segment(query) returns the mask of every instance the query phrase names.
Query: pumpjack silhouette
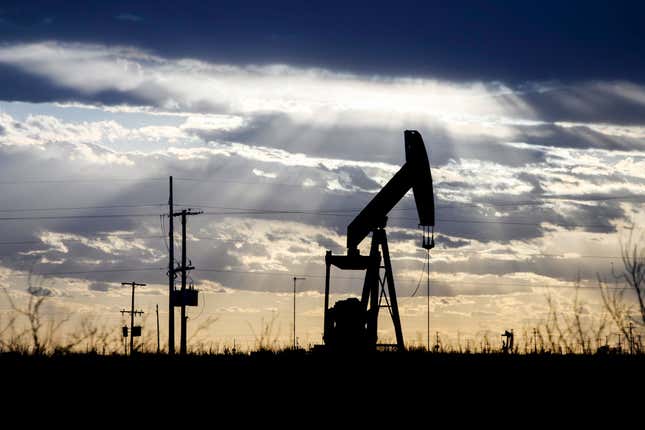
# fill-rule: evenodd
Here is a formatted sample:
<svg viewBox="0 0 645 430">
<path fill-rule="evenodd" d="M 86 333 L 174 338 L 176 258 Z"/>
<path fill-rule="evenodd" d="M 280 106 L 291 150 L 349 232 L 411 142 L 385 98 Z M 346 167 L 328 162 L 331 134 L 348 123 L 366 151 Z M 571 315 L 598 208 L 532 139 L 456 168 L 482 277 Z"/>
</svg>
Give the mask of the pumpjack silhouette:
<svg viewBox="0 0 645 430">
<path fill-rule="evenodd" d="M 366 351 L 392 347 L 401 351 L 405 349 L 392 268 L 385 228 L 387 223 L 387 214 L 412 188 L 419 219 L 419 225 L 423 227 L 422 247 L 429 250 L 434 246 L 434 228 L 435 222 L 433 186 L 429 161 L 422 137 L 418 131 L 406 130 L 404 134 L 406 162 L 394 176 L 365 207 L 347 228 L 347 255 L 334 255 L 328 250 L 325 257 L 326 266 L 324 328 L 323 340 L 327 349 L 334 351 Z M 361 299 L 351 298 L 337 302 L 329 309 L 330 281 L 330 269 L 332 265 L 343 270 L 365 270 L 365 277 Z M 393 323 L 396 339 L 395 345 L 378 344 L 377 328 L 379 311 L 383 307 L 388 309 Z M 371 233 L 372 235 L 370 255 L 361 255 L 358 246 Z"/>
</svg>

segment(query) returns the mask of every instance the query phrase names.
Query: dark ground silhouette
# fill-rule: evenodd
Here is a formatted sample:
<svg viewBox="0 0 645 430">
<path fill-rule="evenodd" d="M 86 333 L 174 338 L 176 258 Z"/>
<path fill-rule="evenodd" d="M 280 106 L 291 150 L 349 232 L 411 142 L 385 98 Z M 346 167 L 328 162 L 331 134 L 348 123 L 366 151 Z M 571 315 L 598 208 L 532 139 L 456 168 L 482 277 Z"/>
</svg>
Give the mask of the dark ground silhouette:
<svg viewBox="0 0 645 430">
<path fill-rule="evenodd" d="M 177 408 L 186 408 L 189 415 L 196 413 L 195 407 L 222 408 L 269 408 L 274 405 L 279 416 L 292 401 L 300 407 L 313 408 L 323 415 L 326 409 L 337 411 L 369 404 L 376 408 L 395 407 L 417 414 L 415 407 L 429 408 L 441 405 L 466 408 L 489 406 L 493 408 L 523 407 L 533 404 L 547 404 L 586 416 L 599 411 L 573 408 L 578 402 L 603 405 L 602 414 L 611 412 L 611 405 L 626 405 L 639 400 L 629 393 L 644 384 L 645 356 L 611 355 L 602 356 L 574 355 L 435 354 L 416 352 L 355 355 L 334 355 L 326 353 L 284 352 L 259 352 L 249 354 L 172 357 L 167 355 L 107 356 L 84 354 L 49 356 L 0 355 L 3 401 L 4 406 L 37 404 L 47 408 L 86 408 L 104 413 L 127 413 L 129 400 L 132 394 L 137 409 L 160 415 L 168 404 L 167 393 L 171 392 Z"/>
</svg>

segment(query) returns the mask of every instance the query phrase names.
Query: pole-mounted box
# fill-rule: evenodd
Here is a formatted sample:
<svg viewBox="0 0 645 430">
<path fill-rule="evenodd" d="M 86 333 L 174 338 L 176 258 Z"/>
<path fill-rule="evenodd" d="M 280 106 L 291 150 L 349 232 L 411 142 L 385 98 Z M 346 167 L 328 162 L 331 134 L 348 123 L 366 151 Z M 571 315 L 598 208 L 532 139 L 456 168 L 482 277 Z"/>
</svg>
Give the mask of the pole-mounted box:
<svg viewBox="0 0 645 430">
<path fill-rule="evenodd" d="M 182 306 L 182 305 L 195 307 L 198 306 L 198 290 L 194 289 L 187 289 L 183 291 L 183 296 L 181 290 L 174 290 L 172 294 L 172 300 L 173 306 L 178 307 Z"/>
</svg>

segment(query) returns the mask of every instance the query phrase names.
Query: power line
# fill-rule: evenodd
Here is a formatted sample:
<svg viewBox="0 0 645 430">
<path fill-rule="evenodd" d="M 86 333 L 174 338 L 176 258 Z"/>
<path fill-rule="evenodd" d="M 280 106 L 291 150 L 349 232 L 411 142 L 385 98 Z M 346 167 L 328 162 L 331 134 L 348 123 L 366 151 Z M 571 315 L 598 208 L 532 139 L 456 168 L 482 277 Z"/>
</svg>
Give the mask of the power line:
<svg viewBox="0 0 645 430">
<path fill-rule="evenodd" d="M 449 282 L 455 285 L 460 286 L 478 287 L 483 286 L 506 288 L 551 288 L 556 289 L 567 288 L 577 288 L 581 290 L 596 290 L 596 287 L 581 287 L 574 285 L 563 285 L 557 284 L 553 285 L 522 283 L 520 284 L 516 283 L 510 284 L 502 282 L 460 281 L 458 282 L 437 280 L 438 283 L 444 284 Z M 142 268 L 126 268 L 80 271 L 43 272 L 27 274 L 11 274 L 10 276 L 17 277 L 36 276 L 71 275 L 82 274 L 103 273 L 126 272 L 151 271 L 157 271 L 168 270 L 164 267 L 144 267 Z M 200 269 L 199 272 L 210 272 L 260 276 L 273 276 L 294 277 L 293 273 L 289 272 L 255 271 L 224 269 Z M 297 276 L 316 278 L 325 278 L 325 276 L 313 273 L 302 273 Z M 361 277 L 352 277 L 334 276 L 334 279 L 345 280 L 365 280 Z M 403 278 L 397 282 L 401 284 L 417 284 L 416 280 Z M 627 287 L 608 287 L 610 289 L 626 289 Z"/>
<path fill-rule="evenodd" d="M 566 228 L 607 228 L 612 225 L 600 224 L 557 223 L 546 221 L 540 223 L 519 221 L 469 220 L 464 219 L 458 220 L 436 218 L 437 223 L 476 224 L 489 224 L 506 225 L 533 226 L 540 227 L 543 223 Z M 300 210 L 264 210 L 259 209 L 255 210 L 238 211 L 220 212 L 204 212 L 204 215 L 215 216 L 248 215 L 296 215 L 338 217 L 353 217 L 353 214 L 342 214 L 327 212 L 320 212 Z M 94 215 L 40 216 L 12 217 L 0 217 L 0 221 L 22 221 L 45 220 L 84 219 L 128 218 L 155 217 L 161 215 L 157 213 L 149 213 L 145 214 L 116 214 Z M 391 217 L 390 220 L 418 220 L 413 217 Z"/>
<path fill-rule="evenodd" d="M 460 220 L 436 218 L 436 222 L 441 223 L 474 224 L 492 224 L 509 225 L 532 226 L 539 226 L 546 224 L 568 228 L 575 228 L 579 227 L 590 228 L 603 228 L 612 227 L 611 225 L 599 224 L 556 223 L 556 222 L 545 221 L 537 223 L 536 222 L 492 220 L 476 220 L 460 219 Z M 353 217 L 353 214 L 342 214 L 330 212 L 311 211 L 303 210 L 267 210 L 257 209 L 255 210 L 221 212 L 204 212 L 204 215 L 215 216 L 246 215 L 308 215 L 323 216 L 346 217 Z M 391 217 L 390 220 L 409 220 L 416 221 L 418 218 L 410 217 Z"/>
<path fill-rule="evenodd" d="M 474 250 L 458 250 L 435 248 L 442 253 L 451 253 L 467 255 L 483 255 L 487 258 L 502 256 L 514 257 L 518 256 L 537 257 L 570 259 L 612 259 L 621 260 L 623 256 L 597 255 L 574 255 L 558 254 L 536 253 L 493 254 L 493 255 L 486 254 L 485 250 L 478 251 Z M 42 241 L 16 241 L 12 242 L 0 242 L 0 246 L 35 244 L 47 244 Z M 226 239 L 198 237 L 192 237 L 199 241 L 204 240 L 217 241 L 235 243 L 243 241 L 246 239 Z M 114 236 L 117 237 L 131 239 L 165 239 L 165 236 Z M 86 239 L 62 239 L 66 242 L 81 242 L 85 240 L 93 240 L 90 238 Z M 394 241 L 393 243 L 403 243 Z"/>
<path fill-rule="evenodd" d="M 534 252 L 520 253 L 522 252 L 514 252 L 511 254 L 495 254 L 501 256 L 516 256 L 539 257 L 554 258 L 577 259 L 581 258 L 596 259 L 622 259 L 622 256 L 612 255 L 574 255 Z M 126 239 L 164 239 L 165 247 L 168 248 L 165 235 L 144 235 L 126 234 L 104 233 L 94 233 L 93 236 Z M 491 252 L 495 250 L 465 250 L 455 249 L 437 248 L 436 250 L 442 253 L 450 253 L 468 255 L 482 255 Z M 229 239 L 214 237 L 191 236 L 192 239 L 200 241 L 204 240 L 235 243 L 243 241 L 248 241 L 249 238 Z M 0 246 L 22 245 L 35 244 L 47 244 L 47 242 L 40 240 L 26 240 L 22 241 L 0 241 Z M 61 240 L 65 242 L 81 242 L 94 240 L 94 237 L 82 237 L 80 238 L 62 238 Z M 162 222 L 161 230 L 165 232 L 165 227 Z M 392 242 L 395 243 L 404 243 L 406 240 Z M 414 240 L 410 238 L 408 241 Z"/>
<path fill-rule="evenodd" d="M 505 202 L 500 201 L 484 202 L 453 202 L 448 204 L 440 204 L 436 205 L 436 209 L 442 209 L 466 207 L 478 207 L 482 206 L 503 207 L 526 206 L 539 206 L 553 204 L 555 202 L 533 201 Z M 213 209 L 230 210 L 266 210 L 264 209 L 258 209 L 207 205 L 209 204 L 190 203 L 192 204 L 177 204 L 177 206 L 193 207 L 197 207 Z M 339 208 L 328 210 L 318 210 L 318 212 L 333 213 L 346 213 L 344 212 L 358 213 L 363 208 L 350 208 L 344 209 Z M 545 196 L 544 199 L 571 200 L 602 200 L 604 199 L 578 198 L 579 199 L 553 196 Z M 626 195 L 628 196 L 616 196 L 605 198 L 607 200 L 614 200 L 623 199 L 627 200 L 633 198 L 645 198 L 645 196 Z M 409 207 L 407 208 L 395 208 L 391 211 L 417 211 L 416 207 Z"/>
<path fill-rule="evenodd" d="M 59 179 L 43 179 L 21 180 L 10 180 L 0 181 L 0 185 L 11 185 L 34 184 L 49 184 L 72 183 L 99 183 L 108 184 L 112 182 L 136 182 L 165 181 L 165 178 L 63 178 Z"/>
<path fill-rule="evenodd" d="M 515 252 L 511 254 L 493 254 L 492 257 L 499 256 L 506 256 L 511 257 L 515 256 L 538 257 L 552 258 L 575 259 L 585 258 L 590 259 L 622 259 L 622 256 L 612 255 L 574 255 L 534 252 L 535 253 L 525 253 Z M 124 235 L 105 233 L 99 233 L 94 236 L 127 239 L 164 239 L 164 245 L 167 249 L 168 247 L 165 235 Z M 457 249 L 435 248 L 442 253 L 470 255 L 485 255 L 490 258 L 492 255 L 485 254 L 494 251 L 486 250 L 463 250 Z M 201 241 L 214 241 L 234 243 L 248 241 L 248 238 L 230 239 L 211 237 L 192 236 L 191 239 Z M 22 245 L 35 244 L 48 244 L 41 240 L 26 240 L 24 241 L 10 241 L 0 242 L 0 246 Z M 62 238 L 62 242 L 80 242 L 93 240 L 95 238 L 89 237 L 81 238 Z M 403 243 L 407 241 L 403 240 L 401 241 L 394 241 L 391 243 Z"/>
<path fill-rule="evenodd" d="M 559 258 L 574 259 L 578 258 L 601 259 L 622 259 L 622 256 L 596 255 L 569 255 L 563 254 L 537 253 L 519 253 L 518 252 L 511 254 L 493 254 L 500 256 L 521 256 L 536 257 Z M 474 250 L 463 251 L 455 249 L 435 248 L 435 251 L 439 251 L 442 253 L 454 253 L 470 255 L 481 255 L 492 251 L 482 250 L 478 251 Z"/>
<path fill-rule="evenodd" d="M 92 219 L 115 218 L 123 218 L 146 217 L 159 216 L 158 213 L 151 213 L 147 214 L 115 214 L 93 215 L 72 215 L 50 216 L 35 216 L 13 217 L 0 217 L 0 221 L 19 221 L 42 220 L 72 219 Z"/>
<path fill-rule="evenodd" d="M 437 222 L 452 223 L 475 224 L 494 224 L 511 225 L 534 226 L 540 226 L 543 224 L 548 224 L 563 227 L 576 228 L 574 227 L 597 228 L 604 228 L 611 227 L 611 225 L 601 224 L 587 224 L 565 223 L 557 223 L 548 221 L 544 221 L 539 223 L 519 221 L 509 221 L 475 220 L 458 220 L 436 219 Z M 415 220 L 416 218 L 404 218 L 409 220 Z M 400 219 L 405 219 L 403 218 L 397 218 Z"/>
<path fill-rule="evenodd" d="M 248 215 L 296 215 L 319 216 L 348 217 L 353 217 L 353 214 L 344 214 L 322 211 L 296 210 L 268 210 L 257 208 L 259 209 L 248 209 L 236 211 L 216 212 L 204 212 L 204 215 L 215 216 Z M 539 226 L 546 224 L 568 228 L 575 228 L 579 227 L 588 228 L 606 228 L 611 225 L 599 224 L 558 223 L 546 221 L 540 223 L 519 221 L 471 220 L 465 220 L 443 219 L 437 218 L 436 221 L 440 223 L 475 224 L 489 224 L 510 225 L 533 226 Z M 43 216 L 5 217 L 0 217 L 0 221 L 21 221 L 44 220 L 73 219 L 89 219 L 122 218 L 153 217 L 161 215 L 157 213 L 148 213 L 146 214 L 115 214 L 93 215 L 77 215 Z M 418 220 L 413 217 L 392 217 L 391 220 Z"/>
<path fill-rule="evenodd" d="M 330 191 L 327 186 L 317 185 L 310 185 L 297 184 L 278 182 L 270 182 L 248 181 L 243 181 L 224 179 L 209 179 L 187 178 L 175 178 L 173 179 L 180 181 L 188 182 L 207 183 L 228 183 L 246 185 L 257 185 L 280 186 L 291 187 L 306 188 L 322 188 L 327 189 Z"/>
<path fill-rule="evenodd" d="M 101 209 L 124 208 L 154 207 L 164 206 L 164 204 L 120 204 L 118 205 L 90 206 L 68 207 L 39 208 L 6 209 L 0 209 L 0 212 L 6 213 L 21 212 L 36 212 L 57 211 L 80 210 Z"/>
<path fill-rule="evenodd" d="M 158 207 L 165 206 L 165 203 L 150 203 L 148 204 L 122 204 L 108 205 L 88 206 L 66 207 L 39 207 L 12 209 L 0 209 L 0 213 L 33 212 L 62 211 L 102 209 L 125 208 Z M 475 202 L 471 203 L 463 202 L 457 202 L 445 205 L 437 205 L 436 209 L 489 206 L 498 207 L 529 206 L 537 206 L 551 204 L 543 201 L 521 201 L 519 202 Z M 257 209 L 207 205 L 194 203 L 192 204 L 177 204 L 176 206 L 194 207 L 198 206 L 204 208 L 227 210 L 260 211 L 260 212 L 267 211 L 267 209 Z M 339 208 L 328 210 L 318 210 L 317 213 L 350 213 L 359 212 L 362 208 L 350 208 L 344 209 Z M 415 211 L 418 209 L 410 207 L 411 208 L 397 208 L 391 210 L 393 211 Z M 642 196 L 617 196 L 610 199 L 642 198 Z"/>
<path fill-rule="evenodd" d="M 224 179 L 211 179 L 189 178 L 175 178 L 176 180 L 203 183 L 232 183 L 248 185 L 268 185 L 285 186 L 309 188 L 319 188 L 330 189 L 326 186 L 321 186 L 316 185 L 308 186 L 298 184 L 274 182 L 240 181 Z M 547 194 L 547 195 L 538 196 L 538 198 L 545 199 L 585 201 L 616 200 L 626 199 L 627 200 L 645 198 L 645 196 L 632 194 L 613 196 L 587 196 L 581 195 L 577 196 L 567 195 L 560 196 Z M 523 201 L 521 202 L 508 202 L 490 203 L 482 202 L 481 204 L 492 206 L 539 205 L 545 204 L 540 201 Z M 372 194 L 378 192 L 380 188 L 373 190 L 364 190 L 364 192 Z M 481 203 L 467 203 L 467 205 L 477 205 Z"/>
<path fill-rule="evenodd" d="M 12 274 L 10 275 L 16 277 L 35 276 L 42 276 L 65 275 L 90 274 L 95 273 L 102 273 L 125 272 L 152 271 L 168 270 L 167 268 L 159 267 L 144 267 L 142 268 L 128 268 L 106 269 L 91 270 L 81 271 L 71 271 L 49 272 L 45 272 L 17 274 Z"/>
<path fill-rule="evenodd" d="M 337 210 L 319 210 L 297 209 L 274 209 L 252 208 L 243 208 L 200 205 L 189 205 L 193 207 L 198 206 L 204 208 L 220 209 L 227 212 L 204 212 L 205 215 L 217 216 L 234 215 L 252 215 L 256 214 L 265 215 L 283 215 L 287 214 L 308 215 L 328 216 L 343 217 L 354 217 L 355 213 L 342 213 L 345 212 L 359 212 L 355 209 Z M 451 223 L 495 224 L 510 225 L 539 226 L 544 223 L 563 227 L 607 228 L 610 225 L 602 224 L 557 223 L 546 221 L 540 223 L 519 221 L 472 220 L 460 220 L 437 218 L 436 222 Z M 391 217 L 392 220 L 417 220 L 417 218 L 411 217 Z M 189 206 L 187 205 L 177 204 L 180 206 Z"/>
<path fill-rule="evenodd" d="M 0 181 L 0 185 L 39 184 L 84 183 L 102 183 L 106 184 L 112 182 L 154 182 L 165 181 L 167 178 L 160 178 L 150 177 L 148 178 L 72 178 L 50 179 L 14 180 Z M 181 177 L 174 180 L 187 182 L 208 183 L 227 183 L 247 185 L 283 186 L 305 188 L 320 188 L 331 191 L 327 185 L 308 185 L 279 182 L 272 182 L 248 181 L 212 178 L 199 178 Z M 607 196 L 563 195 L 547 195 L 537 196 L 541 199 L 558 200 L 591 201 L 644 199 L 645 197 L 641 195 L 627 194 L 628 195 Z M 546 203 L 541 201 L 501 202 L 478 202 L 464 203 L 456 202 L 449 205 L 437 205 L 437 208 L 444 208 L 464 206 L 478 206 L 482 205 L 491 206 L 521 206 L 542 205 Z M 379 190 L 362 190 L 366 193 L 373 194 Z M 406 208 L 405 210 L 412 210 L 415 208 Z M 352 189 L 347 191 L 354 192 Z"/>
<path fill-rule="evenodd" d="M 597 289 L 594 287 L 577 287 L 574 285 L 559 285 L 531 284 L 527 283 L 521 284 L 512 284 L 493 282 L 487 282 L 467 281 L 455 283 L 459 286 L 470 286 L 475 287 L 482 286 L 505 287 L 518 288 L 516 287 L 537 288 L 566 288 Z M 222 269 L 200 269 L 199 272 L 209 272 L 226 273 L 246 275 L 275 276 L 294 277 L 293 273 L 287 272 L 253 271 Z M 325 275 L 306 273 L 296 275 L 298 276 L 316 278 L 325 278 Z M 364 280 L 364 277 L 350 277 L 334 276 L 333 279 L 352 280 Z M 411 279 L 402 279 L 396 282 L 403 284 L 416 284 L 418 281 Z M 446 283 L 450 281 L 436 280 L 440 283 Z M 621 289 L 622 288 L 610 287 L 611 288 Z"/>
<path fill-rule="evenodd" d="M 96 240 L 96 238 L 103 238 L 107 237 L 111 238 L 128 239 L 155 239 L 162 238 L 162 236 L 156 235 L 124 235 L 120 234 L 100 233 L 93 233 L 94 237 L 68 238 L 62 238 L 61 241 L 68 242 L 79 242 Z M 45 240 L 25 240 L 23 241 L 0 241 L 0 246 L 9 245 L 41 244 L 48 244 Z M 54 233 L 63 235 L 69 233 Z"/>
</svg>

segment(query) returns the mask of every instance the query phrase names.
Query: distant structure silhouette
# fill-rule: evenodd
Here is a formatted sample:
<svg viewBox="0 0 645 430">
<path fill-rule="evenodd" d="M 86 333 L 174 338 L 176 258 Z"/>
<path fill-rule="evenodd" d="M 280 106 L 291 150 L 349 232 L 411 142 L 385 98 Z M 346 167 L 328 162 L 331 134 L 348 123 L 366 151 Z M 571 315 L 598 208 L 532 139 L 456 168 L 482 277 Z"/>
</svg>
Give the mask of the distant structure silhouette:
<svg viewBox="0 0 645 430">
<path fill-rule="evenodd" d="M 174 289 L 169 299 L 174 307 L 180 307 L 180 354 L 183 355 L 187 354 L 187 323 L 186 306 L 198 306 L 198 291 L 191 282 L 187 287 L 188 272 L 196 268 L 187 259 L 187 235 L 186 231 L 187 225 L 187 217 L 190 216 L 202 214 L 202 211 L 194 211 L 191 209 L 184 209 L 179 212 L 174 213 L 173 216 L 181 216 L 182 232 L 181 248 L 182 252 L 181 265 L 173 271 L 181 273 L 181 290 Z"/>
<path fill-rule="evenodd" d="M 135 310 L 135 287 L 145 286 L 148 284 L 133 282 L 122 282 L 121 285 L 124 286 L 131 286 L 131 308 L 129 311 L 125 310 L 120 311 L 122 315 L 129 314 L 130 316 L 130 326 L 124 325 L 122 329 L 122 334 L 124 339 L 129 336 L 130 337 L 129 350 L 130 355 L 133 355 L 134 351 L 134 337 L 141 337 L 141 325 L 134 326 L 134 315 L 141 315 L 145 312 Z"/>
<path fill-rule="evenodd" d="M 429 251 L 434 245 L 433 233 L 435 224 L 433 186 L 429 162 L 423 139 L 418 131 L 406 130 L 404 134 L 406 162 L 394 176 L 366 206 L 350 224 L 347 229 L 347 255 L 334 255 L 328 250 L 325 257 L 326 267 L 324 325 L 324 333 L 323 337 L 326 347 L 331 350 L 373 350 L 380 346 L 388 347 L 393 345 L 377 345 L 377 333 L 378 315 L 380 308 L 384 307 L 388 309 L 393 322 L 396 339 L 395 347 L 401 351 L 405 349 L 392 269 L 385 229 L 388 213 L 405 195 L 412 188 L 420 223 L 423 228 L 423 237 L 422 246 Z M 329 305 L 330 283 L 330 269 L 332 265 L 343 270 L 366 270 L 361 300 L 354 298 L 338 301 L 331 309 Z M 361 256 L 358 246 L 371 233 L 372 235 L 370 254 L 366 256 Z"/>
<path fill-rule="evenodd" d="M 501 335 L 502 339 L 502 352 L 505 353 L 509 353 L 513 352 L 514 348 L 514 334 L 512 329 L 509 333 L 509 330 L 505 330 L 503 334 Z"/>
</svg>

